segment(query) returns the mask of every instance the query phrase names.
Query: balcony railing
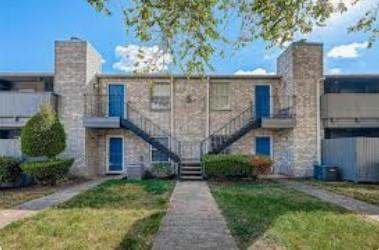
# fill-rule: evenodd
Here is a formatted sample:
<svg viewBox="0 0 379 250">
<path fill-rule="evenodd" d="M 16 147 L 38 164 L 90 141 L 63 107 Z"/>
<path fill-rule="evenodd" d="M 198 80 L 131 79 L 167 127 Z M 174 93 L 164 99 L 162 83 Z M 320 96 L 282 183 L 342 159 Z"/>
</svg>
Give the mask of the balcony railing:
<svg viewBox="0 0 379 250">
<path fill-rule="evenodd" d="M 56 103 L 57 99 L 56 95 L 50 92 L 35 92 L 31 93 L 2 91 L 0 94 L 0 118 L 8 118 L 19 117 L 23 118 L 25 117 L 29 117 L 35 114 L 39 109 L 42 104 L 46 103 L 51 104 L 56 109 Z"/>
</svg>

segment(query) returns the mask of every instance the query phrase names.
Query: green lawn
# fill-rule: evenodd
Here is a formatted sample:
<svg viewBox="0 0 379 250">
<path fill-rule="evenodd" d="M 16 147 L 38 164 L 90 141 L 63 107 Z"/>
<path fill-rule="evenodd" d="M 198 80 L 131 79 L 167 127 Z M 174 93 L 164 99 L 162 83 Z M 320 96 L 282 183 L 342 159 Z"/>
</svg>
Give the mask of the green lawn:
<svg viewBox="0 0 379 250">
<path fill-rule="evenodd" d="M 324 189 L 333 192 L 341 194 L 360 200 L 376 205 L 379 205 L 379 184 L 359 184 L 351 182 L 323 182 L 315 180 L 308 180 L 304 182 Z"/>
<path fill-rule="evenodd" d="M 210 183 L 211 190 L 219 206 L 222 210 L 231 231 L 241 249 L 246 249 L 251 246 L 257 249 L 279 249 L 283 248 L 294 249 L 379 249 L 379 223 L 366 221 L 357 215 L 294 190 L 289 189 L 278 183 L 254 183 Z"/>
<path fill-rule="evenodd" d="M 64 181 L 66 182 L 59 183 L 55 186 L 40 186 L 38 185 L 29 187 L 10 189 L 4 190 L 0 190 L 0 209 L 4 209 L 11 208 L 25 202 L 42 197 L 48 195 L 68 186 L 77 184 L 82 181 L 77 180 L 73 181 Z"/>
<path fill-rule="evenodd" d="M 4 249 L 122 249 L 150 249 L 154 237 L 159 227 L 160 221 L 163 217 L 167 209 L 169 197 L 174 186 L 174 182 L 157 180 L 141 181 L 109 180 L 101 185 L 84 193 L 57 207 L 46 210 L 30 218 L 12 224 L 0 231 L 0 246 Z"/>
</svg>

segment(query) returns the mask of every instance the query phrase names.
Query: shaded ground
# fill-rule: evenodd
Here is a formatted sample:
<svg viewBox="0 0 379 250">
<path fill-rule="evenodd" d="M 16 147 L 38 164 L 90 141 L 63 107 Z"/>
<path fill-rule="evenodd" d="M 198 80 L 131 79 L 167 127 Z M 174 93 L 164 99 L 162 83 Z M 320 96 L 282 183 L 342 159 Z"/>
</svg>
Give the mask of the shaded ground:
<svg viewBox="0 0 379 250">
<path fill-rule="evenodd" d="M 268 249 L 286 248 L 291 249 L 379 249 L 379 223 L 365 221 L 357 215 L 348 211 L 297 191 L 287 188 L 283 184 L 266 182 L 268 183 L 210 183 L 211 190 L 228 223 L 232 233 L 241 249 L 246 249 L 253 245 Z"/>
<path fill-rule="evenodd" d="M 70 180 L 65 182 L 59 183 L 55 186 L 43 186 L 37 185 L 29 187 L 19 188 L 12 189 L 0 190 L 0 209 L 6 209 L 14 207 L 24 202 L 39 198 L 55 192 L 64 188 L 84 182 L 83 180 Z"/>
<path fill-rule="evenodd" d="M 379 205 L 379 184 L 364 184 L 349 182 L 323 182 L 315 180 L 305 180 L 304 183 L 316 186 L 329 191 L 348 196 L 352 198 L 367 202 L 375 205 Z"/>
<path fill-rule="evenodd" d="M 160 222 L 166 211 L 170 194 L 174 186 L 174 182 L 156 180 L 135 182 L 123 180 L 109 180 L 97 187 L 83 193 L 57 207 L 45 210 L 30 218 L 20 221 L 11 224 L 0 231 L 0 245 L 5 249 L 150 249 L 155 234 L 158 230 Z"/>
</svg>

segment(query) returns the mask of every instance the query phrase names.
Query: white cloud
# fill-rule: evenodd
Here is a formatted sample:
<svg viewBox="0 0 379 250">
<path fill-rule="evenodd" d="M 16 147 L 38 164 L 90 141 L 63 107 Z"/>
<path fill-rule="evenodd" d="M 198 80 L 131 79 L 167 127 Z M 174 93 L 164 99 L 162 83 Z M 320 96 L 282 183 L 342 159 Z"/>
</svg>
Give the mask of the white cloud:
<svg viewBox="0 0 379 250">
<path fill-rule="evenodd" d="M 327 57 L 334 58 L 355 58 L 360 56 L 359 51 L 368 47 L 368 42 L 359 43 L 353 42 L 355 43 L 341 45 L 339 46 L 334 47 L 327 53 Z"/>
<path fill-rule="evenodd" d="M 246 70 L 239 70 L 234 73 L 234 75 L 272 75 L 276 73 L 273 72 L 269 72 L 266 70 L 262 68 L 257 68 L 253 70 L 248 71 L 250 70 L 244 71 Z"/>
<path fill-rule="evenodd" d="M 120 46 L 116 46 L 115 50 L 115 54 L 119 61 L 113 64 L 113 68 L 123 71 L 127 72 L 148 73 L 153 73 L 160 72 L 166 70 L 169 64 L 173 62 L 173 59 L 171 55 L 155 45 L 150 47 L 136 45 L 130 44 L 132 45 Z"/>
<path fill-rule="evenodd" d="M 332 68 L 327 70 L 328 74 L 334 74 L 332 75 L 342 74 L 342 72 L 341 68 Z"/>
<path fill-rule="evenodd" d="M 333 41 L 347 35 L 347 28 L 355 24 L 360 18 L 364 16 L 367 11 L 376 7 L 378 3 L 377 0 L 361 0 L 357 2 L 356 0 L 330 0 L 336 7 L 339 2 L 343 2 L 348 10 L 342 13 L 336 12 L 332 14 L 330 18 L 326 21 L 326 25 L 321 27 L 316 26 L 313 32 L 306 36 L 311 40 L 329 41 Z"/>
</svg>

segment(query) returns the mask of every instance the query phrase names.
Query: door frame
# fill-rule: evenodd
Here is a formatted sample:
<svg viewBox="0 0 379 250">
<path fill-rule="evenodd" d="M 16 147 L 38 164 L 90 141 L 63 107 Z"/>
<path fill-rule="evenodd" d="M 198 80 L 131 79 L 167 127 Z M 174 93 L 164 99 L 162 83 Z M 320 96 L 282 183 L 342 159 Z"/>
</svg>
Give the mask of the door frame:
<svg viewBox="0 0 379 250">
<path fill-rule="evenodd" d="M 255 135 L 254 138 L 254 149 L 252 153 L 255 155 L 256 155 L 256 148 L 257 150 L 256 139 L 259 138 L 269 138 L 270 142 L 270 158 L 273 159 L 274 152 L 273 151 L 273 135 Z"/>
<path fill-rule="evenodd" d="M 270 113 L 268 118 L 270 118 L 273 114 L 273 107 L 272 90 L 272 86 L 271 84 L 267 84 L 261 83 L 263 84 L 258 84 L 254 85 L 254 99 L 252 103 L 254 103 L 254 107 L 253 112 L 254 110 L 254 117 L 256 114 L 256 87 L 259 86 L 268 86 L 269 88 L 269 97 L 270 101 L 269 99 L 270 105 Z M 265 118 L 264 116 L 263 118 Z"/>
<path fill-rule="evenodd" d="M 124 136 L 122 135 L 107 135 L 106 138 L 106 174 L 117 174 L 124 173 L 125 171 L 125 143 Z M 113 138 L 121 138 L 122 140 L 122 170 L 120 171 L 111 171 L 109 168 L 109 157 L 110 139 Z"/>
<path fill-rule="evenodd" d="M 123 102 L 124 108 L 124 118 L 128 117 L 127 116 L 127 84 L 123 83 L 111 82 L 107 84 L 107 89 L 106 87 L 107 93 L 107 100 L 106 111 L 107 117 L 111 117 L 109 115 L 109 91 L 110 93 L 109 89 L 111 85 L 118 85 L 123 86 L 124 90 L 124 98 Z"/>
</svg>

